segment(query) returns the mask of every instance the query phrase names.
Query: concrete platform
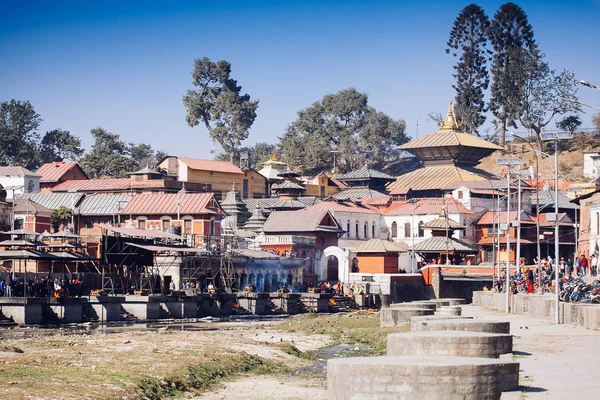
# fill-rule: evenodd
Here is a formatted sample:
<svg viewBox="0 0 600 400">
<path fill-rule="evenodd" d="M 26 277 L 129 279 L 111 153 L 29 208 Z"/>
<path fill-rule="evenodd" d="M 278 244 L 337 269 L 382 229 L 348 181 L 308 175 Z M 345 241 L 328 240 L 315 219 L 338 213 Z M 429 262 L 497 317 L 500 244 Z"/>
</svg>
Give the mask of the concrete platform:
<svg viewBox="0 0 600 400">
<path fill-rule="evenodd" d="M 427 320 L 417 320 L 415 318 L 411 319 L 411 332 L 436 331 L 462 331 L 490 333 L 506 334 L 510 333 L 510 322 L 490 321 L 486 321 L 470 319 L 449 319 Z"/>
<path fill-rule="evenodd" d="M 451 300 L 449 299 L 430 299 L 426 301 L 430 303 L 434 303 L 439 307 L 437 308 L 450 306 Z"/>
<path fill-rule="evenodd" d="M 369 357 L 330 359 L 327 364 L 328 400 L 360 400 L 364 399 L 381 400 L 413 400 L 417 399 L 438 400 L 498 400 L 509 382 L 514 387 L 518 386 L 519 362 L 480 358 L 403 356 L 404 357 Z"/>
<path fill-rule="evenodd" d="M 432 315 L 434 314 L 434 310 L 422 308 L 384 308 L 380 310 L 380 327 L 391 327 L 403 325 L 410 322 L 411 318 L 415 316 Z"/>
<path fill-rule="evenodd" d="M 444 306 L 437 310 L 436 309 L 436 314 L 443 316 L 461 316 L 462 314 L 462 308 L 459 306 Z"/>
<path fill-rule="evenodd" d="M 278 310 L 284 313 L 289 314 L 298 314 L 298 302 L 301 294 L 285 293 L 270 293 L 269 296 L 270 300 L 276 308 Z"/>
<path fill-rule="evenodd" d="M 451 356 L 470 357 L 497 358 L 502 354 L 511 353 L 513 340 L 512 335 L 462 331 L 458 332 L 454 331 L 423 331 L 419 332 L 396 334 L 389 334 L 387 340 L 387 354 L 390 356 L 404 356 L 409 355 L 432 356 Z"/>
<path fill-rule="evenodd" d="M 466 304 L 466 300 L 462 298 L 444 298 L 440 300 L 448 301 L 449 302 L 449 306 L 464 305 Z"/>
<path fill-rule="evenodd" d="M 416 305 L 415 302 L 407 302 L 405 303 L 395 303 L 390 305 L 391 308 L 416 308 L 425 309 L 436 310 L 437 306 L 435 303 L 420 302 Z"/>
<path fill-rule="evenodd" d="M 309 312 L 314 312 L 318 313 L 325 312 L 329 312 L 330 308 L 330 299 L 332 299 L 334 295 L 329 293 L 302 293 L 300 297 L 300 301 Z"/>
<path fill-rule="evenodd" d="M 447 320 L 464 320 L 471 319 L 474 317 L 466 316 L 447 316 L 437 315 L 433 314 L 435 315 L 421 316 L 411 317 L 411 324 L 423 321 Z"/>
</svg>

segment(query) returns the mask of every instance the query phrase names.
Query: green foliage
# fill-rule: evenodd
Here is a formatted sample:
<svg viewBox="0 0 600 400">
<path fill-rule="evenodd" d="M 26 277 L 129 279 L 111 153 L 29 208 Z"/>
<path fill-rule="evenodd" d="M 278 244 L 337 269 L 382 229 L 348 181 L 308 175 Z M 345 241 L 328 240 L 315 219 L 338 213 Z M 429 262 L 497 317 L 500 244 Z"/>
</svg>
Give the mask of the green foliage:
<svg viewBox="0 0 600 400">
<path fill-rule="evenodd" d="M 55 129 L 50 131 L 46 132 L 40 143 L 39 160 L 40 164 L 68 159 L 76 161 L 83 155 L 84 151 L 81 147 L 81 140 L 77 137 L 73 136 L 69 131 L 59 129 Z"/>
<path fill-rule="evenodd" d="M 100 127 L 90 130 L 95 141 L 90 152 L 85 155 L 80 162 L 81 166 L 90 178 L 114 177 L 114 178 L 126 176 L 127 172 L 131 172 L 136 168 L 136 163 L 128 154 L 128 147 L 125 142 L 121 140 L 119 135 L 111 133 Z"/>
<path fill-rule="evenodd" d="M 521 125 L 535 134 L 538 146 L 541 150 L 541 132 L 557 115 L 563 115 L 569 112 L 581 112 L 580 106 L 576 103 L 565 99 L 578 100 L 576 95 L 578 83 L 573 73 L 565 70 L 558 74 L 548 66 L 544 59 L 544 55 L 536 51 L 531 54 L 525 54 L 523 68 L 525 72 L 525 85 L 522 91 L 521 107 L 519 117 Z M 576 121 L 570 120 L 571 123 Z"/>
<path fill-rule="evenodd" d="M 513 3 L 505 3 L 495 14 L 487 33 L 494 52 L 491 70 L 493 77 L 489 107 L 496 119 L 500 129 L 499 140 L 500 145 L 505 145 L 507 126 L 515 127 L 522 110 L 523 89 L 525 88 L 528 74 L 526 60 L 537 53 L 537 48 L 532 27 L 528 22 L 525 12 L 517 5 Z"/>
<path fill-rule="evenodd" d="M 395 147 L 407 141 L 404 120 L 397 121 L 369 106 L 367 94 L 358 92 L 354 87 L 331 94 L 327 94 L 321 100 L 298 112 L 298 118 L 289 125 L 279 144 L 283 160 L 293 165 L 300 165 L 306 172 L 313 173 L 333 167 L 333 152 L 337 152 L 335 168 L 346 172 L 359 167 L 367 160 L 379 167 L 386 161 L 392 159 L 396 153 Z"/>
<path fill-rule="evenodd" d="M 214 388 L 219 385 L 222 381 L 241 374 L 270 374 L 287 372 L 287 368 L 282 364 L 268 360 L 258 356 L 242 352 L 225 354 L 215 357 L 196 366 L 189 366 L 183 375 L 159 379 L 148 377 L 143 378 L 137 385 L 141 398 L 153 400 L 157 400 L 176 395 L 184 391 L 193 390 L 197 392 L 203 392 Z"/>
<path fill-rule="evenodd" d="M 255 168 L 260 168 L 261 163 L 269 160 L 272 155 L 280 156 L 276 145 L 265 142 L 259 142 L 254 145 L 248 148 L 250 155 L 250 167 Z"/>
<path fill-rule="evenodd" d="M 556 122 L 556 125 L 559 129 L 570 132 L 571 134 L 575 134 L 575 133 L 580 126 L 581 126 L 582 122 L 578 116 L 576 115 L 569 115 L 559 121 Z"/>
<path fill-rule="evenodd" d="M 457 82 L 453 86 L 456 92 L 456 103 L 455 108 L 458 120 L 463 130 L 472 134 L 477 132 L 478 128 L 485 122 L 485 110 L 484 93 L 489 84 L 489 79 L 486 64 L 488 58 L 491 53 L 487 47 L 487 34 L 490 23 L 483 9 L 475 4 L 470 4 L 461 11 L 455 20 L 446 49 L 447 54 L 452 48 L 452 55 L 459 58 L 457 63 L 454 67 L 455 72 L 453 75 Z"/>
<path fill-rule="evenodd" d="M 59 230 L 61 225 L 65 226 L 70 223 L 72 215 L 72 210 L 65 206 L 61 206 L 53 211 L 51 215 L 51 224 L 55 233 Z"/>
<path fill-rule="evenodd" d="M 39 137 L 36 131 L 42 121 L 40 115 L 36 113 L 33 107 L 29 101 L 18 101 L 13 99 L 10 101 L 0 102 L 0 165 L 20 165 L 26 168 L 34 169 L 38 166 L 37 155 L 37 148 Z"/>
<path fill-rule="evenodd" d="M 224 60 L 214 63 L 206 57 L 194 60 L 194 69 L 192 74 L 193 84 L 199 89 L 189 90 L 183 98 L 183 102 L 187 110 L 186 122 L 193 127 L 203 122 L 212 140 L 220 145 L 230 156 L 230 161 L 234 162 L 234 155 L 243 140 L 247 139 L 249 129 L 255 120 L 258 101 L 251 101 L 249 94 L 241 94 L 241 87 L 237 85 L 237 81 L 231 78 L 231 64 Z"/>
</svg>

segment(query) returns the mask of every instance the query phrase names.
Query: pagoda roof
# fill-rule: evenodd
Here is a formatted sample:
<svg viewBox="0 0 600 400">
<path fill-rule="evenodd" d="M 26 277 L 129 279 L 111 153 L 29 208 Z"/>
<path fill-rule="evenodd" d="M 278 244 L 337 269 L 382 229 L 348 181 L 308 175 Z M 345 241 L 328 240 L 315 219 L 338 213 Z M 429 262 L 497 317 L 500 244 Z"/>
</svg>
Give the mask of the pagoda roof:
<svg viewBox="0 0 600 400">
<path fill-rule="evenodd" d="M 285 181 L 285 182 L 275 185 L 272 186 L 272 190 L 276 191 L 277 192 L 284 190 L 305 191 L 306 191 L 306 188 L 293 182 L 289 181 Z"/>
<path fill-rule="evenodd" d="M 400 187 L 409 187 L 412 191 L 423 190 L 443 189 L 456 182 L 463 181 L 485 181 L 494 179 L 498 179 L 498 177 L 483 170 L 474 167 L 466 166 L 459 166 L 452 164 L 441 164 L 437 165 L 427 165 L 421 168 L 398 177 L 395 182 L 389 184 L 386 189 L 391 190 Z"/>
<path fill-rule="evenodd" d="M 453 130 L 440 130 L 405 144 L 398 147 L 398 149 L 410 150 L 422 148 L 433 147 L 457 146 L 472 147 L 487 149 L 494 151 L 499 150 L 503 150 L 503 148 L 493 143 L 487 141 L 478 137 L 467 133 L 457 132 Z"/>
<path fill-rule="evenodd" d="M 451 252 L 472 253 L 478 253 L 479 251 L 478 246 L 455 239 L 451 237 L 432 237 L 414 245 L 411 249 L 419 253 L 439 253 L 444 252 L 447 250 Z"/>
<path fill-rule="evenodd" d="M 436 219 L 426 223 L 422 227 L 425 229 L 438 230 L 442 229 L 459 230 L 465 229 L 465 227 L 459 223 L 449 218 L 440 217 Z"/>
<path fill-rule="evenodd" d="M 355 180 L 382 179 L 393 180 L 396 178 L 394 177 L 379 171 L 368 168 L 366 165 L 361 168 L 342 175 L 336 178 L 340 181 Z"/>
</svg>

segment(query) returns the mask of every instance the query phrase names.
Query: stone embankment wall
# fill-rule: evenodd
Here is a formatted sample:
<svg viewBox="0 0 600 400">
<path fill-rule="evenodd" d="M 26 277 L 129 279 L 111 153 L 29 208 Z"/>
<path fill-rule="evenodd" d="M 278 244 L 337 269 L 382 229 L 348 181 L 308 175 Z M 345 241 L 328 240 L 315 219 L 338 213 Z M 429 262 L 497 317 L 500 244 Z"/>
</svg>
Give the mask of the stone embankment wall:
<svg viewBox="0 0 600 400">
<path fill-rule="evenodd" d="M 510 312 L 515 314 L 528 315 L 532 317 L 552 321 L 554 321 L 555 315 L 556 297 L 552 294 L 541 295 L 519 294 L 510 296 L 509 301 Z M 560 302 L 559 309 L 559 319 L 560 323 L 570 324 L 584 327 L 590 329 L 600 329 L 600 304 L 570 303 Z M 489 291 L 481 291 L 473 293 L 473 304 L 480 307 L 504 312 L 506 308 L 506 298 L 504 293 L 497 293 Z"/>
</svg>

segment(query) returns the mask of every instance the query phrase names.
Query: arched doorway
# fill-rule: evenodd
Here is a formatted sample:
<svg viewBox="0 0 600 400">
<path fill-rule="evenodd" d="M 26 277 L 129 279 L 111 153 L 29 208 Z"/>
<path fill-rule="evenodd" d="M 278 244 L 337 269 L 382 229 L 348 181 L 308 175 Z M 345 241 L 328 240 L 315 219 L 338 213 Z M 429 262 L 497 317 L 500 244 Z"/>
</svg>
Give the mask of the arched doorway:
<svg viewBox="0 0 600 400">
<path fill-rule="evenodd" d="M 245 273 L 242 273 L 240 276 L 240 289 L 244 289 L 246 286 L 248 282 L 247 281 L 247 277 Z"/>
<path fill-rule="evenodd" d="M 271 280 L 270 282 L 271 277 L 270 274 L 265 274 L 264 278 L 263 289 L 264 292 L 270 292 L 271 290 Z"/>
<path fill-rule="evenodd" d="M 355 273 L 359 272 L 358 260 L 355 256 L 352 260 L 352 266 L 351 270 L 354 274 Z"/>
<path fill-rule="evenodd" d="M 263 290 L 263 276 L 260 272 L 256 277 L 256 291 L 258 292 L 262 292 Z"/>
<path fill-rule="evenodd" d="M 327 259 L 327 269 L 326 280 L 329 281 L 337 281 L 339 278 L 339 262 L 338 258 L 334 255 L 330 255 Z"/>
</svg>

